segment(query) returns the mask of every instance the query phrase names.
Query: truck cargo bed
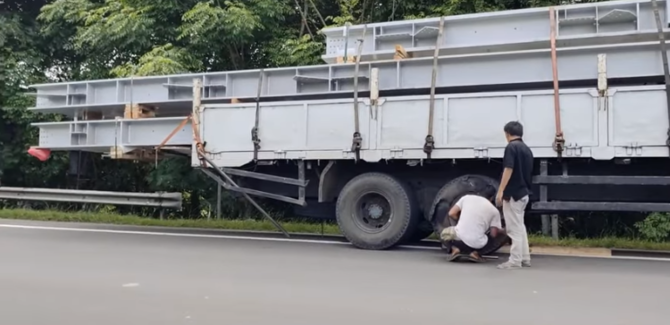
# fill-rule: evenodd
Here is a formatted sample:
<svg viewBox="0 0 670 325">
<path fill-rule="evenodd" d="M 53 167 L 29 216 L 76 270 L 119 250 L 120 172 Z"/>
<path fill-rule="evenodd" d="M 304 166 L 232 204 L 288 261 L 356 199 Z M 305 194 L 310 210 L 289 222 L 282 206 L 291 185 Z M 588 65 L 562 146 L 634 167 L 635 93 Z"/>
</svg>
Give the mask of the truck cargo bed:
<svg viewBox="0 0 670 325">
<path fill-rule="evenodd" d="M 599 97 L 596 88 L 561 89 L 561 114 L 566 143 L 565 158 L 586 157 L 603 160 L 619 157 L 668 157 L 667 137 L 668 115 L 664 85 L 610 88 L 608 100 Z M 552 145 L 555 130 L 554 121 L 553 92 L 549 90 L 447 95 L 436 95 L 434 130 L 436 145 L 432 159 L 483 158 L 501 158 L 505 145 L 501 126 L 509 120 L 519 120 L 524 124 L 527 141 L 537 158 L 557 157 Z M 352 99 L 261 103 L 259 112 L 260 160 L 296 159 L 319 160 L 354 159 L 354 153 L 350 150 L 354 124 Z M 422 159 L 427 157 L 422 149 L 427 131 L 429 96 L 382 97 L 378 107 L 370 106 L 368 99 L 360 99 L 360 119 L 363 144 L 361 159 L 372 162 L 387 159 Z M 130 149 L 157 147 L 185 118 L 150 118 L 152 119 L 85 121 L 32 124 L 40 128 L 40 147 L 56 150 L 76 150 L 105 152 L 114 146 Z M 207 104 L 202 108 L 200 133 L 210 157 L 220 167 L 238 167 L 253 160 L 253 147 L 250 132 L 255 120 L 256 104 Z M 186 125 L 166 144 L 174 146 L 189 146 L 193 143 L 190 125 Z"/>
</svg>

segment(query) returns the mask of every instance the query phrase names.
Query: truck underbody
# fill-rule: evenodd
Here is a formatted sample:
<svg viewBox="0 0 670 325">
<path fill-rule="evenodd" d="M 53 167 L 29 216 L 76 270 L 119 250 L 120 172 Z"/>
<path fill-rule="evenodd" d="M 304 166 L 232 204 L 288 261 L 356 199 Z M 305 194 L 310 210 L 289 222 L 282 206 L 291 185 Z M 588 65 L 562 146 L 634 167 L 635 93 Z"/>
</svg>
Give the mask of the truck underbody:
<svg viewBox="0 0 670 325">
<path fill-rule="evenodd" d="M 670 211 L 670 172 L 667 167 L 670 139 L 667 51 L 668 1 L 630 0 L 450 17 L 433 19 L 348 27 L 348 36 L 339 37 L 340 29 L 326 30 L 328 49 L 324 59 L 329 62 L 356 40 L 361 39 L 354 62 L 317 66 L 35 85 L 38 98 L 36 111 L 69 115 L 74 121 L 33 124 L 41 129 L 38 149 L 104 154 L 117 159 L 153 159 L 171 154 L 191 156 L 193 168 L 201 168 L 224 188 L 246 195 L 259 196 L 295 204 L 297 214 L 321 218 L 335 218 L 345 236 L 358 248 L 385 249 L 404 242 L 422 239 L 455 221 L 446 217 L 446 210 L 460 197 L 469 193 L 489 196 L 496 191 L 502 168 L 500 162 L 506 144 L 502 129 L 507 121 L 518 120 L 525 126 L 524 138 L 537 159 L 530 213 L 570 211 Z M 394 53 L 403 52 L 402 58 L 389 59 L 389 44 L 395 44 Z M 438 45 L 425 45 L 426 34 Z M 470 33 L 468 39 L 454 32 Z"/>
</svg>

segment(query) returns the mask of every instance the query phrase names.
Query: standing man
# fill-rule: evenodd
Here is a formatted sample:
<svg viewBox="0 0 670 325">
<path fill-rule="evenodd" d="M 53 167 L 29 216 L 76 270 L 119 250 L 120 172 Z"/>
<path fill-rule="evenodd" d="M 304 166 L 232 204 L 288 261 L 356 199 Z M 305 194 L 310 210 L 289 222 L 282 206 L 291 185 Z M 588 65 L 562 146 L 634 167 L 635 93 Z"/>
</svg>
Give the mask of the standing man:
<svg viewBox="0 0 670 325">
<path fill-rule="evenodd" d="M 523 141 L 523 125 L 515 120 L 504 125 L 504 132 L 508 144 L 504 152 L 503 165 L 504 169 L 496 199 L 496 204 L 503 207 L 503 217 L 505 221 L 507 233 L 512 241 L 509 261 L 498 265 L 498 269 L 512 269 L 524 267 L 530 267 L 530 256 L 527 232 L 524 221 L 525 209 L 528 203 L 531 192 L 531 181 L 534 157 L 531 150 Z"/>
</svg>

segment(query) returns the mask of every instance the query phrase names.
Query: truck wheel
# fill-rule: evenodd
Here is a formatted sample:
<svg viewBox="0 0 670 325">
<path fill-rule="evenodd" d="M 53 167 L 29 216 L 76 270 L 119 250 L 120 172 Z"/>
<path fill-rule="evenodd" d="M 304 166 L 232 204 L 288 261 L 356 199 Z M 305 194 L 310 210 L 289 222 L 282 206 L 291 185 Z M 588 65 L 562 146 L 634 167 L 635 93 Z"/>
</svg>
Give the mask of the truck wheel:
<svg viewBox="0 0 670 325">
<path fill-rule="evenodd" d="M 487 176 L 479 175 L 465 175 L 454 179 L 442 187 L 436 196 L 431 208 L 430 220 L 437 235 L 445 228 L 456 225 L 458 222 L 446 216 L 449 210 L 463 195 L 470 194 L 480 195 L 489 198 L 495 195 L 499 186 L 497 181 Z M 507 236 L 500 236 L 496 241 L 496 245 L 489 251 L 481 253 L 488 254 L 496 252 L 510 240 Z"/>
<path fill-rule="evenodd" d="M 390 175 L 379 173 L 365 173 L 354 178 L 346 184 L 340 193 L 336 205 L 336 218 L 340 229 L 344 236 L 356 247 L 364 249 L 381 250 L 390 248 L 408 239 L 413 234 L 420 219 L 420 214 L 418 204 L 410 187 Z"/>
</svg>

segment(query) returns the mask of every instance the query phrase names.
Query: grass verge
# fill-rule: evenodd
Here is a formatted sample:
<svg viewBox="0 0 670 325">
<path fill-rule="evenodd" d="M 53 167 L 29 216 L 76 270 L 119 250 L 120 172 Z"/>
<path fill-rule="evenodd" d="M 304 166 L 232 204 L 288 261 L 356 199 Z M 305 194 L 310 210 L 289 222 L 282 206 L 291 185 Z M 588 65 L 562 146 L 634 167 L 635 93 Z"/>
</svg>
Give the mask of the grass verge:
<svg viewBox="0 0 670 325">
<path fill-rule="evenodd" d="M 108 213 L 47 211 L 16 209 L 0 209 L 0 219 L 30 220 L 37 221 L 77 222 L 90 223 L 124 225 L 169 227 L 259 231 L 276 231 L 275 227 L 268 221 L 251 219 L 242 220 L 170 219 L 161 220 L 129 215 L 124 215 Z M 599 248 L 641 249 L 646 250 L 663 250 L 670 251 L 670 242 L 653 242 L 636 239 L 608 237 L 587 239 L 565 238 L 557 240 L 547 237 L 536 235 L 529 235 L 529 241 L 531 245 L 536 246 L 580 247 Z M 334 235 L 341 235 L 336 225 L 328 223 L 292 222 L 281 222 L 282 226 L 290 233 L 300 233 Z"/>
</svg>

